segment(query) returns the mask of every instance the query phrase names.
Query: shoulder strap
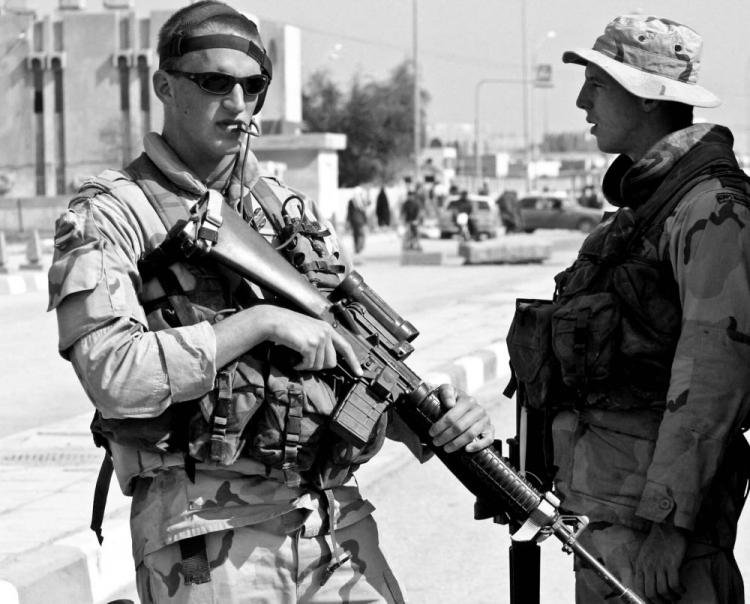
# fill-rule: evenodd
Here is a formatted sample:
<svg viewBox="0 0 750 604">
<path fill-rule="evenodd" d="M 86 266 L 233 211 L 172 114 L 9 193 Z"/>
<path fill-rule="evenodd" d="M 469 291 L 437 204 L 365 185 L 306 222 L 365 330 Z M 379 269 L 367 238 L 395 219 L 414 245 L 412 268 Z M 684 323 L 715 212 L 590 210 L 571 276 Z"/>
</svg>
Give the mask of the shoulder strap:
<svg viewBox="0 0 750 604">
<path fill-rule="evenodd" d="M 184 192 L 178 192 L 177 188 L 166 179 L 148 156 L 144 152 L 125 169 L 127 174 L 141 189 L 153 210 L 155 210 L 168 232 L 178 221 L 190 218 L 189 207 L 198 200 L 197 196 L 193 199 L 188 199 L 184 196 Z"/>
<path fill-rule="evenodd" d="M 274 230 L 277 234 L 281 231 L 284 225 L 282 215 L 282 203 L 268 182 L 266 177 L 261 177 L 252 189 L 252 193 L 256 198 L 261 206 L 266 216 L 273 226 Z"/>
<path fill-rule="evenodd" d="M 671 173 L 660 185 L 647 203 L 651 212 L 644 213 L 628 242 L 627 248 L 631 247 L 650 226 L 663 223 L 689 191 L 705 181 L 713 179 L 736 178 L 738 171 L 736 164 L 732 164 L 725 155 L 725 146 L 717 143 L 707 143 L 697 153 L 689 153 L 676 164 Z M 712 147 L 717 147 L 717 159 L 705 166 L 705 157 L 712 155 Z"/>
</svg>

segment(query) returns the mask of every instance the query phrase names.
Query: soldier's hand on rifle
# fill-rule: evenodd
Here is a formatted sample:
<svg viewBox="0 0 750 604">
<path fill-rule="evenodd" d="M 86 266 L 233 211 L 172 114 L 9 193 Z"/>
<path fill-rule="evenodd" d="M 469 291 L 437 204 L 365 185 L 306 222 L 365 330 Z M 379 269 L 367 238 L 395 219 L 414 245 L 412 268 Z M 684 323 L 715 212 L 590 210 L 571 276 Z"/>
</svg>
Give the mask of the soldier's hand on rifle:
<svg viewBox="0 0 750 604">
<path fill-rule="evenodd" d="M 643 544 L 635 562 L 635 590 L 646 597 L 648 601 L 656 603 L 669 602 L 676 602 L 685 591 L 679 580 L 679 570 L 683 560 L 687 545 L 687 538 L 684 532 L 668 523 L 653 523 L 650 532 Z"/>
<path fill-rule="evenodd" d="M 476 452 L 490 445 L 494 440 L 494 428 L 485 409 L 478 404 L 475 399 L 462 392 L 458 391 L 450 384 L 443 384 L 437 390 L 437 394 L 446 413 L 430 428 L 429 433 L 435 446 L 441 446 L 449 453 L 454 452 L 464 447 L 467 452 Z"/>
<path fill-rule="evenodd" d="M 272 305 L 262 304 L 240 311 L 215 324 L 214 329 L 217 335 L 217 366 L 221 366 L 262 342 L 269 341 L 286 347 L 302 356 L 295 368 L 301 370 L 317 370 L 335 368 L 338 362 L 337 353 L 357 377 L 362 375 L 362 369 L 350 344 L 326 322 L 288 309 Z"/>
<path fill-rule="evenodd" d="M 277 344 L 285 346 L 299 353 L 303 359 L 294 368 L 300 370 L 317 370 L 334 368 L 338 364 L 337 352 L 358 377 L 363 373 L 351 345 L 328 323 L 290 310 L 273 307 L 281 313 L 277 320 L 273 321 L 271 333 L 269 339 Z"/>
</svg>

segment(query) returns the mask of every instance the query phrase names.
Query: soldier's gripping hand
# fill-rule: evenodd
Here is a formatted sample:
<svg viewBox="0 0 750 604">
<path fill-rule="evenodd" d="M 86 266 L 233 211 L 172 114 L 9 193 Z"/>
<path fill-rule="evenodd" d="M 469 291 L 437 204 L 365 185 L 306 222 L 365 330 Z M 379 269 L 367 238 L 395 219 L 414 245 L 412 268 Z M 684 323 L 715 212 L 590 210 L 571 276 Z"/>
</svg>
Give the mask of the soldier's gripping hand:
<svg viewBox="0 0 750 604">
<path fill-rule="evenodd" d="M 433 440 L 433 445 L 443 447 L 446 452 L 451 453 L 463 448 L 468 452 L 476 452 L 492 444 L 494 440 L 494 428 L 485 409 L 480 406 L 475 399 L 456 389 L 451 384 L 443 384 L 436 390 L 443 408 L 447 410 L 443 416 L 430 428 L 429 433 Z"/>
<path fill-rule="evenodd" d="M 240 311 L 215 324 L 214 329 L 217 336 L 217 366 L 221 366 L 262 342 L 269 341 L 286 347 L 300 355 L 301 359 L 294 368 L 301 370 L 317 370 L 333 368 L 338 364 L 337 354 L 352 370 L 355 375 L 363 375 L 355 354 L 349 343 L 326 322 L 291 310 L 276 306 L 263 304 Z"/>
</svg>

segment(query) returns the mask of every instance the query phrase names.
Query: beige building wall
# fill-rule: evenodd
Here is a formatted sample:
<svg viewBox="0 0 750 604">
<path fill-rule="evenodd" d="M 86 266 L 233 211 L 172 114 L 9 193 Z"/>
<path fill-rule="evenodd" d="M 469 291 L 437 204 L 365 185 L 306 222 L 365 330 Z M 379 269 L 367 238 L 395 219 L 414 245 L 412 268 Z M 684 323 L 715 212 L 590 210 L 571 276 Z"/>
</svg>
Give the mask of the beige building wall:
<svg viewBox="0 0 750 604">
<path fill-rule="evenodd" d="M 103 11 L 65 10 L 35 20 L 31 15 L 0 14 L 0 86 L 4 90 L 0 126 L 0 174 L 11 174 L 14 186 L 6 195 L 15 198 L 72 193 L 83 179 L 108 168 L 125 166 L 142 151 L 142 136 L 150 130 L 160 131 L 163 124 L 162 107 L 152 90 L 151 77 L 158 64 L 156 53 L 158 31 L 171 11 L 152 12 L 147 18 L 138 18 L 131 9 Z M 336 211 L 338 180 L 338 151 L 346 147 L 346 136 L 337 134 L 298 134 L 301 121 L 301 31 L 282 23 L 262 22 L 260 28 L 274 67 L 273 81 L 260 116 L 263 135 L 252 144 L 260 161 L 284 164 L 284 181 L 315 199 L 326 218 Z"/>
<path fill-rule="evenodd" d="M 27 67 L 27 60 L 30 54 L 30 43 L 33 20 L 30 16 L 4 15 L 0 17 L 0 88 L 2 95 L 0 117 L 0 175 L 11 180 L 14 189 L 26 195 L 34 195 L 36 162 L 34 140 L 35 125 L 34 102 L 34 93 L 31 70 Z"/>
</svg>

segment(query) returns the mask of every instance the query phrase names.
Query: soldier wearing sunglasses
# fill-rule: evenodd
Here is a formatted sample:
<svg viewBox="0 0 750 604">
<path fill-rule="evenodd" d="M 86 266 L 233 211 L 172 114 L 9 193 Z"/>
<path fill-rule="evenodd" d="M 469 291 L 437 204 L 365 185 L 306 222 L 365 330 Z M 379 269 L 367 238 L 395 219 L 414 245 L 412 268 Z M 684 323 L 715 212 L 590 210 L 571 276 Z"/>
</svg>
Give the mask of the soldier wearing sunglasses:
<svg viewBox="0 0 750 604">
<path fill-rule="evenodd" d="M 307 226 L 316 224 L 312 203 L 275 180 L 259 176 L 258 163 L 249 148 L 253 117 L 261 109 L 272 78 L 272 67 L 255 24 L 224 3 L 204 0 L 176 11 L 160 30 L 154 89 L 164 108 L 164 131 L 146 135 L 143 154 L 123 170 L 108 170 L 85 185 L 56 224 L 56 253 L 50 273 L 50 308 L 57 310 L 60 354 L 71 362 L 97 411 L 92 426 L 97 443 L 105 446 L 122 491 L 132 497 L 131 526 L 138 592 L 142 603 L 405 601 L 380 549 L 371 504 L 361 496 L 352 473 L 377 452 L 385 435 L 403 441 L 420 460 L 428 455 L 424 446 L 394 417 L 385 417 L 364 447 L 342 447 L 325 426 L 340 394 L 321 371 L 344 362 L 356 376 L 362 373 L 351 347 L 326 323 L 279 306 L 263 289 L 207 263 L 187 258 L 168 244 L 170 227 L 196 207 L 206 208 L 207 216 L 235 211 L 278 248 L 279 211 Z M 476 451 L 492 443 L 493 429 L 485 412 L 471 399 L 444 385 L 438 390 L 447 413 L 433 428 L 433 445 Z M 300 269 L 323 290 L 336 286 L 347 267 L 331 229 L 310 227 L 311 235 L 299 235 Z"/>
</svg>

